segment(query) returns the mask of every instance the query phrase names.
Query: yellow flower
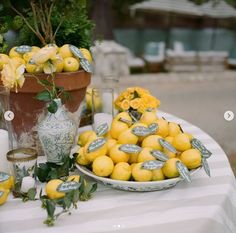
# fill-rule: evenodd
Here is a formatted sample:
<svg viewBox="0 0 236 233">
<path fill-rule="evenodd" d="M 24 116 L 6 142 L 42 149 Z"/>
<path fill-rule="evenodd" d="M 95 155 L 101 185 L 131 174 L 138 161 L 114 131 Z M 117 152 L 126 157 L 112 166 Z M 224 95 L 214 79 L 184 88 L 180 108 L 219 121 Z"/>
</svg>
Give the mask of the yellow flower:
<svg viewBox="0 0 236 233">
<path fill-rule="evenodd" d="M 126 100 L 126 99 L 122 101 L 121 105 L 121 109 L 125 111 L 126 109 L 127 111 L 130 107 L 130 105 L 129 100 Z"/>
<path fill-rule="evenodd" d="M 141 99 L 140 98 L 136 98 L 130 101 L 130 107 L 132 107 L 134 109 L 138 109 L 140 107 L 141 103 Z"/>
<path fill-rule="evenodd" d="M 61 61 L 62 59 L 62 57 L 58 54 L 57 53 L 57 49 L 55 46 L 52 46 L 48 47 L 44 47 L 42 48 L 32 56 L 31 62 L 36 64 L 37 65 L 42 65 L 44 73 L 49 74 L 50 74 L 56 71 L 56 67 L 55 65 L 57 60 Z"/>
<path fill-rule="evenodd" d="M 6 64 L 4 64 L 3 69 L 1 73 L 1 79 L 3 83 L 3 84 L 6 88 L 11 89 L 15 87 L 16 93 L 17 91 L 18 86 L 21 88 L 23 86 L 25 79 L 24 75 L 25 67 L 24 65 L 21 65 L 18 67 L 17 68 L 12 60 L 8 60 L 10 61 Z"/>
</svg>

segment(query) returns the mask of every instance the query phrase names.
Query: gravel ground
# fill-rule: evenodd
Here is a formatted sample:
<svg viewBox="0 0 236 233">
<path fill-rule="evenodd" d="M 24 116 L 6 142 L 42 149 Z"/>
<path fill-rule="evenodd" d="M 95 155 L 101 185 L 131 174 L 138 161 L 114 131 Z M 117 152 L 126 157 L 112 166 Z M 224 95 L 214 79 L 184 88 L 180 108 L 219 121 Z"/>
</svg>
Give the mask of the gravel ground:
<svg viewBox="0 0 236 233">
<path fill-rule="evenodd" d="M 177 116 L 199 127 L 214 138 L 222 147 L 235 167 L 236 164 L 236 71 L 225 71 L 227 72 L 209 73 L 166 73 L 129 75 L 129 77 L 121 77 L 116 89 L 118 92 L 129 86 L 140 86 L 149 89 L 151 93 L 161 100 L 160 110 L 164 111 Z M 224 112 L 228 110 L 234 111 L 235 117 L 232 121 L 226 121 L 224 118 Z M 101 82 L 101 79 L 97 77 L 93 77 L 91 86 L 104 86 L 104 82 Z"/>
</svg>

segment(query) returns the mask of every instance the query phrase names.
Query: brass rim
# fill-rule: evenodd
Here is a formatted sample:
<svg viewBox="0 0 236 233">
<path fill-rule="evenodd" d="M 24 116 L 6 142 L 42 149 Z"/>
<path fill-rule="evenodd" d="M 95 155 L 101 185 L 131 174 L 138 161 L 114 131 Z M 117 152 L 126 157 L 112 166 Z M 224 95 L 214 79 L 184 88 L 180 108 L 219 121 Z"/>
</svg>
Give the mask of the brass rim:
<svg viewBox="0 0 236 233">
<path fill-rule="evenodd" d="M 37 156 L 37 151 L 35 149 L 29 148 L 17 148 L 19 149 L 15 149 L 8 152 L 6 156 L 8 161 L 13 162 L 24 162 L 32 160 L 37 158 L 38 154 Z M 23 153 L 24 155 L 24 157 L 17 157 L 16 159 L 15 154 L 19 154 L 17 153 Z"/>
</svg>

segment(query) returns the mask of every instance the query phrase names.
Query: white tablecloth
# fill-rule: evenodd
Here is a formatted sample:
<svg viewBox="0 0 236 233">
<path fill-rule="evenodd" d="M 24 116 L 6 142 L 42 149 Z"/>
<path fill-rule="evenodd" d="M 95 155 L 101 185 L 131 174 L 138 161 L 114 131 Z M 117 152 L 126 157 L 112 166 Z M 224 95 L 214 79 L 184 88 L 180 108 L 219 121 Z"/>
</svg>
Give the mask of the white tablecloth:
<svg viewBox="0 0 236 233">
<path fill-rule="evenodd" d="M 70 216 L 65 215 L 61 217 L 54 227 L 48 227 L 42 223 L 46 216 L 46 211 L 41 209 L 39 201 L 23 203 L 19 200 L 11 198 L 6 204 L 0 207 L 0 233 L 39 233 L 43 232 L 52 233 L 85 233 L 90 232 L 99 233 L 103 232 L 142 233 L 146 232 L 151 233 L 157 232 L 174 233 L 236 233 L 236 187 L 235 178 L 230 167 L 228 160 L 224 152 L 216 142 L 212 138 L 196 127 L 182 120 L 168 114 L 162 113 L 165 118 L 170 121 L 175 121 L 181 124 L 184 130 L 193 134 L 196 138 L 200 139 L 213 154 L 208 160 L 212 177 L 209 179 L 203 170 L 194 175 L 192 183 L 180 182 L 172 189 L 161 191 L 141 193 L 135 193 L 115 190 L 99 185 L 98 191 L 94 195 L 92 199 L 87 202 L 80 202 L 77 210 L 73 210 Z"/>
</svg>

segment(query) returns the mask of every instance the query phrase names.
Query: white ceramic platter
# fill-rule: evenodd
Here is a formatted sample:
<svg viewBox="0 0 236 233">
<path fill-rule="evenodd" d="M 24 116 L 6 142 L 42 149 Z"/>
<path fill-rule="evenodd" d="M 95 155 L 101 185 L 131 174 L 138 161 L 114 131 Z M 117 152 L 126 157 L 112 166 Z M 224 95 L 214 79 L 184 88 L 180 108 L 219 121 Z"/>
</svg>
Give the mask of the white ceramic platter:
<svg viewBox="0 0 236 233">
<path fill-rule="evenodd" d="M 76 166 L 80 172 L 89 177 L 106 186 L 116 189 L 128 191 L 139 192 L 144 192 L 161 190 L 168 189 L 175 186 L 179 181 L 181 181 L 185 182 L 182 178 L 178 177 L 178 178 L 167 179 L 162 181 L 139 182 L 131 181 L 123 181 L 115 180 L 108 178 L 101 177 L 97 176 L 84 166 L 83 166 L 76 164 Z M 191 175 L 200 170 L 202 168 L 199 168 L 194 170 L 190 171 Z"/>
</svg>

